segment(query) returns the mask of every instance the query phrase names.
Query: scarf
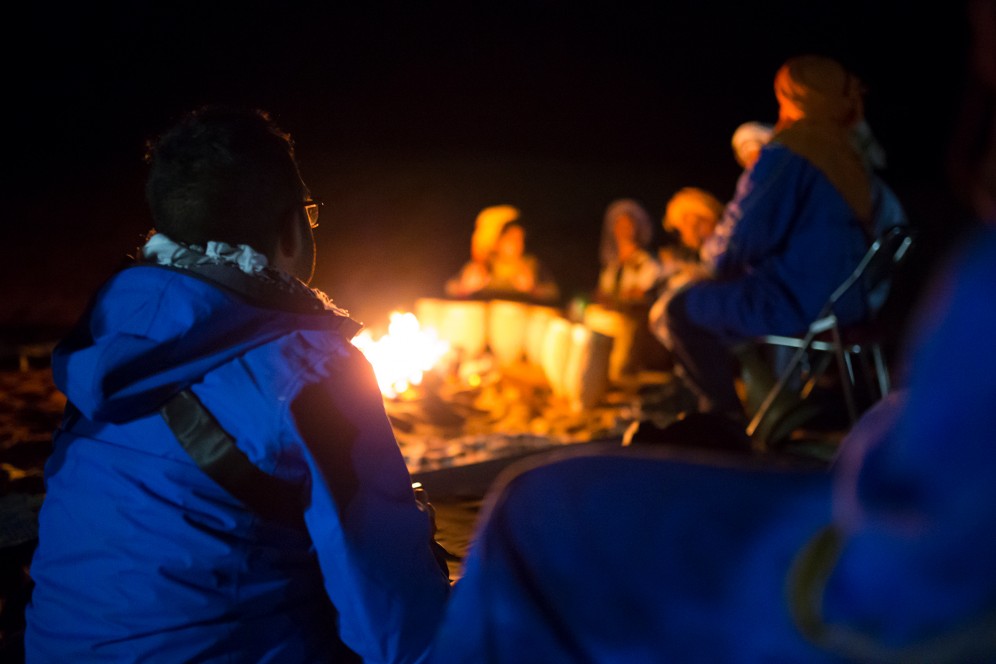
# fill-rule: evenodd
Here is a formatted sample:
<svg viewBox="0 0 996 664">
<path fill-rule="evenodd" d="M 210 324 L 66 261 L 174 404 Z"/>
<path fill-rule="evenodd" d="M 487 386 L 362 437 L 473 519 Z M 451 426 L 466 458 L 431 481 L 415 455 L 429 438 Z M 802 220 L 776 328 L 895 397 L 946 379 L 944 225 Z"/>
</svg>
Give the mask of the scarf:
<svg viewBox="0 0 996 664">
<path fill-rule="evenodd" d="M 310 287 L 295 277 L 280 270 L 270 267 L 267 257 L 246 244 L 232 245 L 222 242 L 210 241 L 204 246 L 180 243 L 157 231 L 141 249 L 142 260 L 171 268 L 198 271 L 220 267 L 228 267 L 250 278 L 248 282 L 256 284 L 261 292 L 286 292 L 289 298 L 310 301 L 312 308 L 325 310 L 348 318 L 348 312 L 334 304 L 331 298 L 321 290 Z"/>
<path fill-rule="evenodd" d="M 779 117 L 772 140 L 782 144 L 811 163 L 827 177 L 862 222 L 870 226 L 872 214 L 872 199 L 870 174 L 863 158 L 853 141 L 853 128 L 863 120 L 862 86 L 859 79 L 833 60 L 820 56 L 806 55 L 789 59 L 777 72 L 774 84 L 775 94 L 780 106 Z"/>
</svg>

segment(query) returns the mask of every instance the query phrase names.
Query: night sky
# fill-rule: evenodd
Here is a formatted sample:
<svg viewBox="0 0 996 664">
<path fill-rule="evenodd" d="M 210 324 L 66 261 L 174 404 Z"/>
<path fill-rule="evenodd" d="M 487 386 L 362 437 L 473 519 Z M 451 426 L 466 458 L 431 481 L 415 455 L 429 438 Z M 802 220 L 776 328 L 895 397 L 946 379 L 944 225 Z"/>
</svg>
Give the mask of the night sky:
<svg viewBox="0 0 996 664">
<path fill-rule="evenodd" d="M 636 197 L 658 221 L 671 194 L 685 185 L 701 186 L 727 201 L 739 172 L 728 143 L 733 130 L 744 120 L 774 121 L 778 109 L 770 85 L 778 66 L 790 55 L 811 51 L 835 56 L 860 75 L 867 85 L 866 115 L 890 159 L 883 176 L 906 203 L 912 218 L 942 238 L 959 213 L 945 196 L 943 153 L 959 104 L 966 44 L 961 2 L 939 3 L 928 11 L 905 1 L 761 3 L 666 2 L 638 10 L 640 4 L 550 2 L 515 3 L 366 3 L 347 9 L 297 3 L 117 2 L 97 7 L 37 3 L 14 14 L 7 27 L 23 35 L 26 46 L 6 57 L 13 173 L 6 177 L 13 206 L 2 230 L 0 327 L 65 325 L 79 314 L 91 290 L 135 247 L 150 224 L 143 197 L 143 144 L 183 111 L 206 102 L 234 102 L 266 108 L 295 139 L 303 177 L 326 204 L 318 234 L 319 265 L 315 283 L 366 323 L 379 325 L 391 308 L 410 308 L 417 296 L 440 294 L 443 281 L 466 260 L 475 215 L 484 206 L 508 202 L 522 209 L 528 249 L 547 263 L 567 296 L 584 293 L 596 284 L 598 238 L 603 210 L 614 198 Z"/>
</svg>

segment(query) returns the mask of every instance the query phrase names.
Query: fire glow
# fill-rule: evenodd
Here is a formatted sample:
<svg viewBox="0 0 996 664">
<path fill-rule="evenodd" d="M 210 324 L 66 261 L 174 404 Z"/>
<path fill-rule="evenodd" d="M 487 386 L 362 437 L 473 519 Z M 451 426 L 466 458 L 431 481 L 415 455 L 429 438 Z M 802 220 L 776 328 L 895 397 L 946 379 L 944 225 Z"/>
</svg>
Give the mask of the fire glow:
<svg viewBox="0 0 996 664">
<path fill-rule="evenodd" d="M 395 398 L 421 383 L 424 373 L 432 369 L 450 350 L 450 343 L 440 339 L 433 328 L 422 329 L 415 314 L 395 311 L 391 313 L 387 334 L 376 340 L 370 330 L 364 330 L 353 339 L 353 343 L 361 350 L 372 365 L 382 394 L 390 398 Z"/>
</svg>

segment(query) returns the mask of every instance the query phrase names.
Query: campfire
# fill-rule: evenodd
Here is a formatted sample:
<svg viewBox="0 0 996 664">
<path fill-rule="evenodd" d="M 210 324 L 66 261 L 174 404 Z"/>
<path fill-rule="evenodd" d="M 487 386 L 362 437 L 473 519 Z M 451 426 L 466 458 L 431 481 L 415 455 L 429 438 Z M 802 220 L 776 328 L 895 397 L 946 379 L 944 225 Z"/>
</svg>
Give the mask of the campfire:
<svg viewBox="0 0 996 664">
<path fill-rule="evenodd" d="M 372 364 L 381 391 L 386 397 L 393 398 L 407 393 L 421 384 L 425 372 L 431 370 L 450 349 L 450 343 L 440 339 L 435 329 L 422 330 L 414 313 L 391 312 L 388 333 L 376 340 L 371 332 L 365 329 L 352 341 L 364 354 Z"/>
<path fill-rule="evenodd" d="M 569 320 L 556 308 L 502 300 L 472 301 L 423 298 L 416 301 L 414 312 L 393 311 L 386 333 L 378 335 L 367 329 L 354 340 L 372 364 L 403 454 L 412 472 L 469 464 L 575 443 L 606 439 L 620 439 L 633 420 L 649 418 L 664 424 L 674 418 L 675 386 L 669 374 L 623 376 L 618 373 L 618 356 L 612 349 L 627 348 L 625 337 L 617 345 L 603 321 L 597 326 Z"/>
</svg>

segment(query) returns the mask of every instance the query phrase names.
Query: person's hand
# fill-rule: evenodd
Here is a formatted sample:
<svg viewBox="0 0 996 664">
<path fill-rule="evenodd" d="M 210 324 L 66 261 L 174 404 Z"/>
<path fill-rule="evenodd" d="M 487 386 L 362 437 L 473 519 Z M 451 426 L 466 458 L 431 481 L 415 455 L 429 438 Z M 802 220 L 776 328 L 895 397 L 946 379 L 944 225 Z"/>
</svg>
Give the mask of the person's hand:
<svg viewBox="0 0 996 664">
<path fill-rule="evenodd" d="M 516 289 L 517 290 L 524 293 L 530 293 L 535 289 L 536 285 L 534 275 L 528 271 L 523 271 L 516 275 L 513 282 Z"/>
<path fill-rule="evenodd" d="M 620 293 L 621 298 L 625 300 L 634 302 L 643 300 L 647 295 L 646 291 L 638 287 L 634 287 L 625 290 Z"/>
<path fill-rule="evenodd" d="M 435 536 L 437 532 L 436 517 L 435 509 L 430 502 L 426 491 L 420 482 L 414 482 L 412 486 L 419 509 L 425 512 L 429 516 L 430 526 L 430 544 L 433 555 L 439 568 L 448 579 L 450 578 L 448 560 L 461 561 L 460 557 L 453 554 L 448 551 L 436 541 Z"/>
<path fill-rule="evenodd" d="M 461 290 L 465 293 L 471 293 L 479 291 L 485 288 L 488 284 L 490 280 L 490 275 L 486 266 L 477 262 L 473 262 L 465 267 L 461 276 Z"/>
<path fill-rule="evenodd" d="M 429 516 L 431 532 L 431 536 L 434 538 L 437 531 L 436 516 L 435 509 L 430 502 L 426 491 L 420 482 L 416 482 L 412 484 L 413 490 L 418 507 Z"/>
<path fill-rule="evenodd" d="M 709 279 L 711 275 L 707 267 L 701 263 L 687 262 L 682 265 L 682 269 L 669 280 L 669 288 L 676 290 L 686 286 L 690 284 Z"/>
</svg>

